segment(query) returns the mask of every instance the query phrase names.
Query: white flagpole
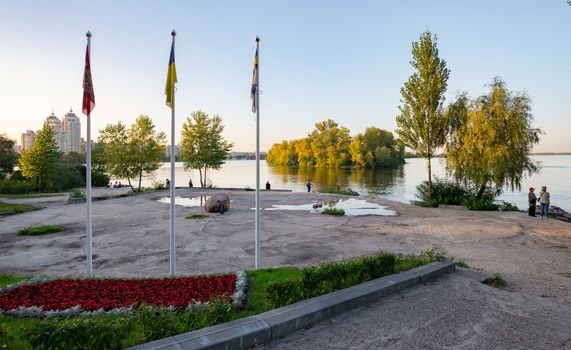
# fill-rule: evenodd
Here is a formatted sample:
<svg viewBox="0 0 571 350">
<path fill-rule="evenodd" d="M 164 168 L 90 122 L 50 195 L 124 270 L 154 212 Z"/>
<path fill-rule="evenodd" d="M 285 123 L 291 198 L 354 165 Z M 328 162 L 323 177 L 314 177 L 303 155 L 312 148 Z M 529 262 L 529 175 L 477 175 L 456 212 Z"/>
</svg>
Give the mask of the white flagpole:
<svg viewBox="0 0 571 350">
<path fill-rule="evenodd" d="M 255 205 L 256 209 L 255 216 L 255 269 L 260 269 L 260 157 L 259 153 L 260 137 L 260 116 L 259 93 L 260 89 L 259 70 L 259 44 L 260 38 L 256 36 L 258 59 L 256 73 L 257 86 L 255 98 L 256 100 L 256 110 L 257 114 L 256 119 L 256 182 Z"/>
<path fill-rule="evenodd" d="M 176 275 L 176 246 L 175 223 L 175 152 L 175 92 L 173 90 L 171 106 L 171 150 L 170 154 L 171 160 L 171 171 L 170 194 L 170 275 L 172 276 Z M 172 46 L 174 51 L 176 33 L 174 29 L 171 33 L 172 39 Z"/>
<path fill-rule="evenodd" d="M 91 183 L 91 123 L 90 112 L 87 116 L 87 126 L 86 163 L 86 217 L 86 245 L 87 277 L 90 278 L 93 276 L 92 263 L 92 216 Z M 89 56 L 91 55 L 91 51 L 90 47 L 92 34 L 88 31 L 86 34 Z"/>
</svg>

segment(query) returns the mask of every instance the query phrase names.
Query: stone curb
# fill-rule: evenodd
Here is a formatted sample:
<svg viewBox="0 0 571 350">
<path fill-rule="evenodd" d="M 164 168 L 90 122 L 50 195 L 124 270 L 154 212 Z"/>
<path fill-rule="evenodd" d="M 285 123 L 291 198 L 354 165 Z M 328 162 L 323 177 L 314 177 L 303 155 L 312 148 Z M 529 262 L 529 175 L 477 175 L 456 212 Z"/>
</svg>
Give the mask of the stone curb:
<svg viewBox="0 0 571 350">
<path fill-rule="evenodd" d="M 451 262 L 434 262 L 423 266 L 397 274 L 387 276 L 355 286 L 289 305 L 260 314 L 170 337 L 128 348 L 132 350 L 217 350 L 246 349 L 258 344 L 266 343 L 289 335 L 308 326 L 363 305 L 375 301 L 379 298 L 438 277 L 446 273 L 455 271 L 455 264 Z"/>
</svg>

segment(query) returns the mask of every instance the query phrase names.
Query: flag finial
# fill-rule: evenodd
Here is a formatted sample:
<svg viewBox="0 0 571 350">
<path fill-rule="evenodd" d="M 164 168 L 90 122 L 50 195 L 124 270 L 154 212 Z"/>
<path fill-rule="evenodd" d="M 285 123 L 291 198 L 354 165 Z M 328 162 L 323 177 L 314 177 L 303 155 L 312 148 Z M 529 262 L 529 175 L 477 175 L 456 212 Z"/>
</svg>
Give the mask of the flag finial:
<svg viewBox="0 0 571 350">
<path fill-rule="evenodd" d="M 92 36 L 92 34 L 89 30 L 86 34 L 87 39 L 88 38 L 91 38 Z"/>
<path fill-rule="evenodd" d="M 175 37 L 176 35 L 176 31 L 173 29 L 171 32 L 171 36 Z"/>
<path fill-rule="evenodd" d="M 257 44 L 258 42 L 259 44 L 260 40 L 259 35 L 258 37 L 257 35 L 255 40 Z"/>
</svg>

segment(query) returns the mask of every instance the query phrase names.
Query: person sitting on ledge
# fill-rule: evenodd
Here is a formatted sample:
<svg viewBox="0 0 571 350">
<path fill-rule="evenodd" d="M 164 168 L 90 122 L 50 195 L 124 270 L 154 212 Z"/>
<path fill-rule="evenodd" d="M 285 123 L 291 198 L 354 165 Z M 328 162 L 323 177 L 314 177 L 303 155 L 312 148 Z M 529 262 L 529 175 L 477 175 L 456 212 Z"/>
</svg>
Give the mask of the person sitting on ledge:
<svg viewBox="0 0 571 350">
<path fill-rule="evenodd" d="M 266 183 L 266 190 L 271 190 L 271 186 L 268 180 Z"/>
</svg>

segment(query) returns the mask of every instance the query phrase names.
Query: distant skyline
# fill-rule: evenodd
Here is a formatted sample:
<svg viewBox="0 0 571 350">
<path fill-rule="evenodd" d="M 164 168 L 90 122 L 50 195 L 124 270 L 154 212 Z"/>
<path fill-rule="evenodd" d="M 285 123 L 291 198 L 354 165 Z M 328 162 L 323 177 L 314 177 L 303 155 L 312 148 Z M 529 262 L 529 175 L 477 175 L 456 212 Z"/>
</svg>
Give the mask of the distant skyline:
<svg viewBox="0 0 571 350">
<path fill-rule="evenodd" d="M 85 116 L 81 115 L 82 80 L 87 30 L 93 32 L 91 61 L 96 103 L 92 116 L 93 139 L 106 124 L 120 121 L 130 126 L 140 114 L 150 115 L 159 130 L 166 132 L 170 141 L 170 110 L 165 104 L 164 88 L 170 47 L 170 30 L 176 29 L 176 61 L 178 77 L 176 105 L 178 143 L 183 123 L 193 110 L 220 115 L 226 127 L 224 136 L 235 144 L 234 151 L 253 151 L 255 147 L 255 119 L 251 111 L 250 86 L 256 35 L 260 36 L 261 150 L 268 150 L 273 143 L 306 136 L 317 122 L 330 118 L 350 129 L 352 136 L 373 125 L 394 132 L 400 101 L 400 89 L 411 74 L 411 44 L 427 28 L 437 35 L 440 54 L 451 70 L 446 97 L 448 103 L 464 90 L 473 98 L 487 92 L 486 84 L 499 75 L 511 91 L 525 91 L 531 98 L 535 125 L 546 132 L 533 152 L 571 152 L 571 6 L 564 0 L 526 1 L 353 1 L 218 1 L 100 1 L 92 3 L 73 1 L 0 1 L 0 131 L 20 143 L 20 134 L 29 129 L 38 130 L 52 109 L 60 119 L 72 107 L 82 121 L 82 136 L 85 137 Z"/>
</svg>

